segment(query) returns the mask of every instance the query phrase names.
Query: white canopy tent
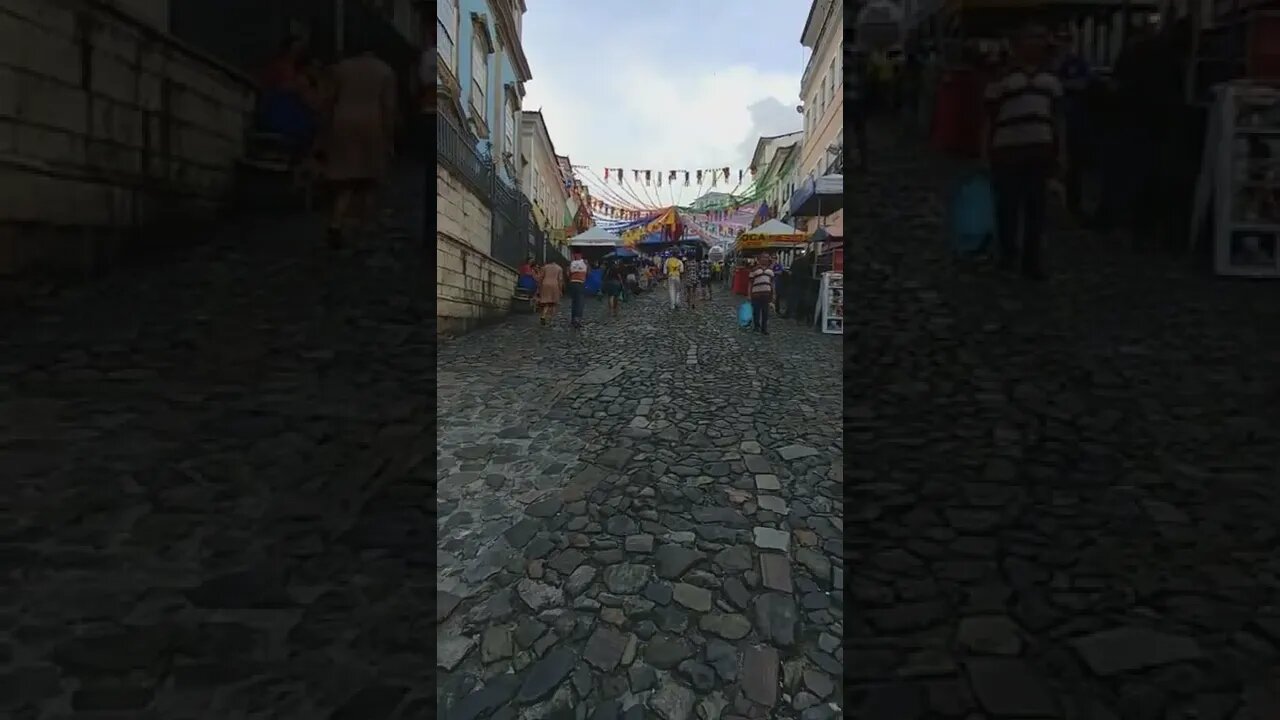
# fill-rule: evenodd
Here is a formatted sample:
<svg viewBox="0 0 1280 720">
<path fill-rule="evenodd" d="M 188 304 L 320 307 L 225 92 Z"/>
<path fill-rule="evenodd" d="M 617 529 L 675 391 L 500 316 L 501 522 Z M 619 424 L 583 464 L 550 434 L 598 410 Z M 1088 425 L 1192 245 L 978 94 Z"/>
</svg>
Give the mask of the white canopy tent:
<svg viewBox="0 0 1280 720">
<path fill-rule="evenodd" d="M 620 247 L 622 242 L 620 237 L 598 226 L 593 226 L 570 239 L 568 244 L 572 247 Z"/>
<path fill-rule="evenodd" d="M 777 219 L 771 219 L 758 226 L 747 231 L 745 234 L 755 236 L 788 236 L 797 234 L 797 230 L 793 227 Z"/>
</svg>

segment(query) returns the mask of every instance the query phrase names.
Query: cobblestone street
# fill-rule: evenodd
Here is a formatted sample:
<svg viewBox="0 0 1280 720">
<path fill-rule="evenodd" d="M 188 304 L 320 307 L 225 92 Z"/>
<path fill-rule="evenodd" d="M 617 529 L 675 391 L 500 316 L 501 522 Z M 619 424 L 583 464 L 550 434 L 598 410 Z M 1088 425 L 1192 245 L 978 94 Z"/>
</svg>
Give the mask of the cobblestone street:
<svg viewBox="0 0 1280 720">
<path fill-rule="evenodd" d="M 567 308 L 549 329 L 525 315 L 439 348 L 439 549 L 437 657 L 441 716 L 453 720 L 477 718 L 832 718 L 841 715 L 843 600 L 841 448 L 838 362 L 841 340 L 782 319 L 772 322 L 769 337 L 736 328 L 736 305 L 717 287 L 717 301 L 674 313 L 662 305 L 666 293 L 652 292 L 624 305 L 621 319 L 607 319 L 603 303 L 587 301 L 587 327 L 578 334 L 567 329 Z"/>
<path fill-rule="evenodd" d="M 1210 278 L 1187 271 L 1185 262 L 1128 252 L 1077 231 L 1059 230 L 1051 236 L 1048 282 L 1040 286 L 998 276 L 989 263 L 950 259 L 940 226 L 942 188 L 959 176 L 944 165 L 881 137 L 870 175 L 856 176 L 850 192 L 849 333 L 845 347 L 845 424 L 851 458 L 847 471 L 850 615 L 845 624 L 847 701 L 859 720 L 1054 718 L 1073 720 L 1263 720 L 1280 716 L 1280 540 L 1279 426 L 1280 297 L 1276 284 Z"/>
<path fill-rule="evenodd" d="M 0 346 L 0 447 L 5 472 L 0 507 L 0 716 L 16 719 L 181 720 L 426 717 L 431 710 L 430 435 L 434 334 L 421 249 L 423 178 L 419 169 L 400 178 L 373 232 L 353 250 L 335 253 L 324 246 L 320 217 L 295 217 L 229 223 L 204 245 L 45 299 L 32 308 L 7 314 Z M 392 522 L 413 516 L 409 527 Z"/>
</svg>

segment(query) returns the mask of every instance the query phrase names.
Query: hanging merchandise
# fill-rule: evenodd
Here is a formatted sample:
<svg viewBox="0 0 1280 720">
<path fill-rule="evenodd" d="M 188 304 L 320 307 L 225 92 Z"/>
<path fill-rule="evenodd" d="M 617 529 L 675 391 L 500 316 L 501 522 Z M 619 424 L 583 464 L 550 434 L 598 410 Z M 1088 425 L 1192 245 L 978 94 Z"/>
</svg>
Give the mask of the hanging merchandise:
<svg viewBox="0 0 1280 720">
<path fill-rule="evenodd" d="M 1190 236 L 1195 243 L 1207 215 L 1214 230 L 1214 268 L 1218 275 L 1259 278 L 1280 278 L 1280 91 L 1262 84 L 1243 83 L 1223 84 L 1216 89 L 1208 129 L 1210 136 L 1204 143 L 1203 171 L 1197 187 Z"/>
<path fill-rule="evenodd" d="M 689 171 L 684 171 L 684 186 L 687 187 L 690 185 L 690 175 Z"/>
<path fill-rule="evenodd" d="M 670 170 L 668 180 L 669 184 L 674 184 L 676 180 L 678 171 Z"/>
<path fill-rule="evenodd" d="M 643 183 L 647 186 L 650 185 L 651 175 L 651 171 L 645 169 L 644 174 L 645 179 Z"/>
<path fill-rule="evenodd" d="M 610 172 L 609 168 L 605 168 L 604 171 L 604 179 L 607 181 L 609 178 L 609 172 Z"/>
<path fill-rule="evenodd" d="M 744 178 L 744 171 L 739 169 L 738 178 L 740 184 L 743 180 Z"/>
<path fill-rule="evenodd" d="M 712 170 L 711 175 L 711 186 L 716 188 L 718 173 Z"/>
<path fill-rule="evenodd" d="M 819 305 L 815 324 L 826 334 L 843 334 L 844 327 L 843 323 L 844 317 L 843 274 L 839 272 L 823 272 L 819 292 Z"/>
<path fill-rule="evenodd" d="M 655 182 L 657 187 L 662 187 L 662 172 L 656 173 Z"/>
<path fill-rule="evenodd" d="M 617 176 L 619 185 L 622 185 L 624 183 L 623 170 L 622 168 L 617 168 Z"/>
<path fill-rule="evenodd" d="M 703 172 L 699 169 L 696 173 L 696 178 L 699 185 L 703 184 Z"/>
<path fill-rule="evenodd" d="M 730 168 L 728 167 L 724 167 L 723 169 L 724 177 L 726 182 L 729 180 L 730 176 Z"/>
<path fill-rule="evenodd" d="M 637 182 L 639 182 L 640 172 L 639 170 L 633 170 L 633 180 Z"/>
</svg>

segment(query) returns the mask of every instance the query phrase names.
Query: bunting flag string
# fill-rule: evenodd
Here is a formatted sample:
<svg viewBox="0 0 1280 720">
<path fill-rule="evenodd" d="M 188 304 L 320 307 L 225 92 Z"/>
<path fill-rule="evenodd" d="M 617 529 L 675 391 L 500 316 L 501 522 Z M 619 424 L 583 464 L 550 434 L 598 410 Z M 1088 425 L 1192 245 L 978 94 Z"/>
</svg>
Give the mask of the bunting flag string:
<svg viewBox="0 0 1280 720">
<path fill-rule="evenodd" d="M 721 183 L 732 182 L 733 171 L 730 166 L 715 168 L 681 169 L 662 170 L 639 168 L 631 168 L 631 181 L 640 186 L 661 187 L 665 184 L 673 186 L 683 177 L 683 185 L 689 188 L 692 184 L 717 186 Z M 628 169 L 620 167 L 603 167 L 599 174 L 607 185 L 623 185 L 627 183 L 626 175 Z M 754 180 L 757 168 L 749 167 L 737 169 L 737 175 L 740 186 L 748 177 Z M 587 166 L 575 166 L 575 168 L 582 168 Z"/>
<path fill-rule="evenodd" d="M 788 175 L 793 159 L 780 172 L 761 183 L 757 181 L 757 167 L 738 168 L 736 183 L 728 190 L 729 183 L 733 183 L 733 167 L 676 169 L 659 170 L 639 168 L 605 167 L 591 173 L 589 166 L 574 165 L 576 181 L 588 194 L 587 210 L 599 221 L 635 223 L 671 207 L 678 207 L 682 212 L 707 213 L 708 221 L 724 230 L 723 222 L 744 206 L 760 209 L 763 201 Z M 691 206 L 681 206 L 676 189 L 678 183 L 687 188 L 694 186 L 696 180 L 697 191 L 704 196 L 709 188 L 717 189 L 712 197 L 701 197 Z M 668 189 L 665 194 L 660 190 L 665 184 Z M 632 178 L 626 177 L 629 169 Z"/>
<path fill-rule="evenodd" d="M 614 216 L 625 216 L 631 212 L 646 211 L 646 206 L 651 204 L 642 200 L 621 182 L 618 184 L 623 185 L 623 190 L 629 198 L 624 196 L 610 187 L 607 181 L 592 184 L 593 195 L 598 195 L 606 201 L 612 207 L 622 211 Z M 621 180 L 623 176 L 621 169 L 617 169 L 617 177 Z M 584 180 L 590 180 L 589 176 L 583 174 Z M 580 166 L 577 170 L 585 169 Z"/>
</svg>

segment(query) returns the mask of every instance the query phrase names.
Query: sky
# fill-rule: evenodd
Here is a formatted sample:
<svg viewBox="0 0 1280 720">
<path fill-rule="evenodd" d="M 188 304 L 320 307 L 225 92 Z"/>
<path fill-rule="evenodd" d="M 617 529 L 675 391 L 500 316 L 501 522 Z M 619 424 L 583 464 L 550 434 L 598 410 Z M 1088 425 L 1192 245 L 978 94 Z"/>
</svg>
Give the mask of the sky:
<svg viewBox="0 0 1280 720">
<path fill-rule="evenodd" d="M 529 0 L 523 20 L 523 45 L 534 78 L 526 85 L 525 110 L 541 110 L 557 154 L 569 155 L 573 164 L 591 166 L 581 172 L 596 197 L 608 201 L 596 188 L 604 168 L 624 168 L 633 187 L 631 169 L 670 170 L 731 167 L 730 187 L 720 184 L 714 189 L 724 191 L 737 184 L 737 170 L 747 168 L 758 137 L 800 131 L 804 119 L 798 112 L 800 79 L 808 53 L 799 40 L 810 3 L 800 0 Z M 681 179 L 672 198 L 664 178 L 662 203 L 687 204 L 699 195 L 697 187 L 683 188 Z M 640 199 L 648 199 L 639 186 L 631 188 Z"/>
</svg>

